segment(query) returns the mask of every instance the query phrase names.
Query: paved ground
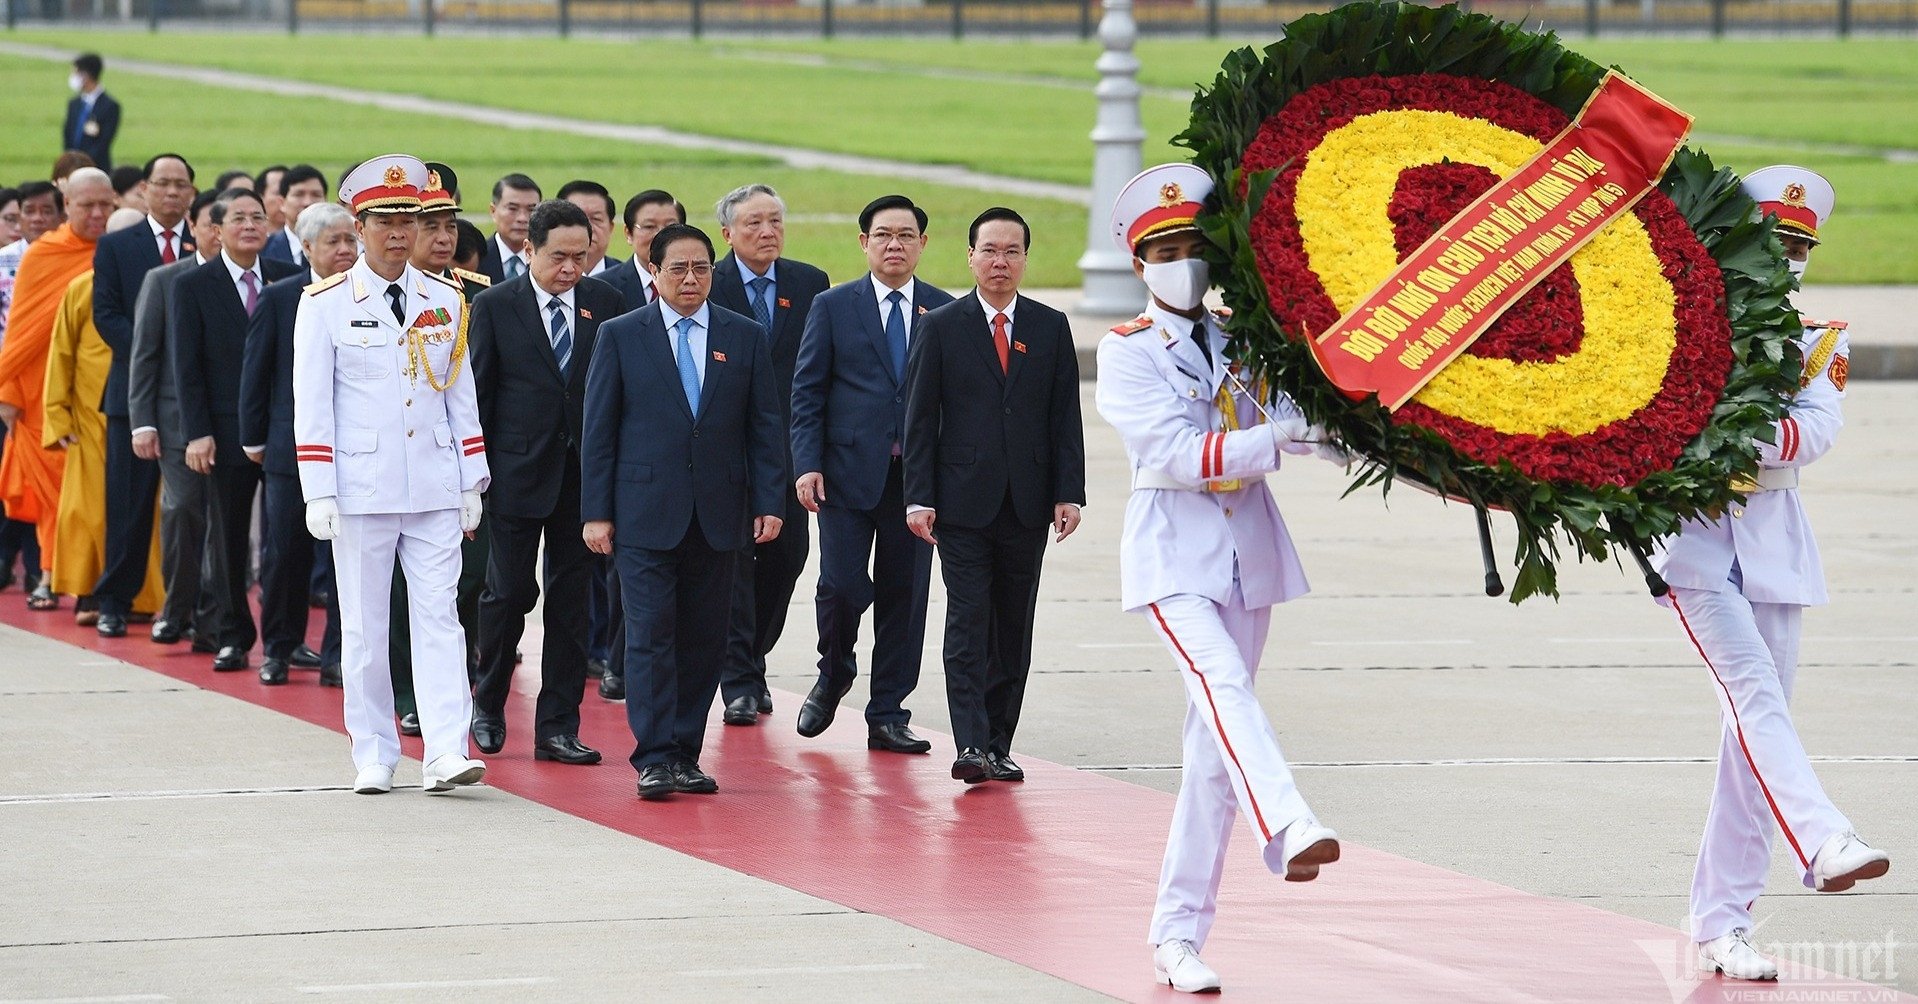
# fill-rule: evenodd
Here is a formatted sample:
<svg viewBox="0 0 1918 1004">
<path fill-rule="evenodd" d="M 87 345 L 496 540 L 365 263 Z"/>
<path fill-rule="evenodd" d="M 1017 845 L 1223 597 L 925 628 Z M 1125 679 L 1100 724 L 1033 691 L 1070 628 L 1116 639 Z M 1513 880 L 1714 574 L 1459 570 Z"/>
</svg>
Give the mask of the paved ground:
<svg viewBox="0 0 1918 1004">
<path fill-rule="evenodd" d="M 348 797 L 345 746 L 335 733 L 60 643 L 0 628 L 0 1000 L 607 998 L 622 997 L 1073 1000 L 1085 989 L 907 926 L 724 869 L 497 790 L 454 799 Z M 1705 675 L 1667 615 L 1643 596 L 1636 574 L 1592 564 L 1566 569 L 1564 600 L 1514 606 L 1482 596 L 1470 513 L 1411 492 L 1337 499 L 1342 481 L 1329 466 L 1308 462 L 1274 480 L 1316 590 L 1278 613 L 1260 690 L 1316 811 L 1352 842 L 1477 877 L 1675 927 L 1682 923 L 1689 871 L 1708 791 L 1718 713 Z M 1918 992 L 1913 918 L 1918 916 L 1918 691 L 1913 688 L 1918 449 L 1907 433 L 1918 383 L 1855 383 L 1841 448 L 1807 475 L 1805 489 L 1833 585 L 1834 603 L 1809 613 L 1796 717 L 1826 785 L 1863 835 L 1892 851 L 1900 866 L 1864 894 L 1814 895 L 1776 868 L 1757 940 L 1812 965 Z M 1050 552 L 1022 747 L 1031 755 L 1169 792 L 1177 787 L 1178 683 L 1144 624 L 1116 609 L 1116 532 L 1124 494 L 1117 438 L 1095 420 L 1088 426 L 1092 501 L 1083 532 Z M 810 611 L 802 599 L 774 660 L 774 687 L 800 693 L 810 684 Z M 913 705 L 922 724 L 944 729 L 943 679 L 932 662 Z M 616 755 L 624 746 L 612 734 L 587 736 Z M 1254 900 L 1281 894 L 1253 886 L 1235 891 Z M 773 726 L 790 729 L 790 697 Z"/>
</svg>

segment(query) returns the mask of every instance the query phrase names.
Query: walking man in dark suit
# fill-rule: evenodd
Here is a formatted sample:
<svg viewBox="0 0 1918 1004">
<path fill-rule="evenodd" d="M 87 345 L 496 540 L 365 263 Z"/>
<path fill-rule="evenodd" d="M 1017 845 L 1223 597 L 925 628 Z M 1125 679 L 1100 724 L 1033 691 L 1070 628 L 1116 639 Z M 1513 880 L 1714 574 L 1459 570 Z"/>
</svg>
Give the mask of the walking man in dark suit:
<svg viewBox="0 0 1918 1004">
<path fill-rule="evenodd" d="M 662 299 L 603 325 L 589 372 L 581 454 L 583 538 L 594 553 L 616 555 L 621 579 L 626 628 L 627 713 L 637 744 L 630 760 L 639 773 L 639 797 L 653 801 L 679 793 L 716 793 L 718 783 L 698 767 L 706 720 L 718 681 L 738 552 L 750 542 L 765 543 L 779 536 L 788 488 L 784 423 L 772 363 L 763 330 L 753 321 L 708 301 L 714 266 L 710 239 L 699 229 L 675 223 L 657 234 L 648 254 Z"/>
<path fill-rule="evenodd" d="M 105 445 L 106 533 L 103 571 L 93 590 L 101 609 L 95 630 L 103 637 L 123 637 L 133 601 L 145 582 L 153 528 L 154 503 L 161 479 L 157 461 L 136 456 L 129 417 L 129 363 L 133 350 L 135 307 L 145 275 L 157 267 L 191 256 L 195 244 L 186 217 L 195 195 L 193 168 L 178 154 L 160 154 L 143 165 L 143 182 L 147 189 L 148 215 L 143 226 L 129 227 L 104 236 L 96 247 L 93 313 L 96 325 L 113 356 L 101 406 L 107 425 Z"/>
<path fill-rule="evenodd" d="M 626 239 L 634 254 L 625 264 L 601 273 L 599 277 L 620 291 L 623 298 L 623 312 L 630 312 L 651 303 L 657 296 L 647 262 L 651 239 L 663 228 L 676 222 L 682 224 L 686 222 L 685 209 L 672 195 L 662 190 L 649 189 L 632 196 L 623 207 L 622 220 Z"/>
<path fill-rule="evenodd" d="M 1077 528 L 1084 500 L 1084 453 L 1076 355 L 1066 316 L 1018 293 L 1031 237 L 1026 222 L 1011 209 L 994 207 L 979 215 L 968 230 L 968 260 L 978 285 L 972 293 L 927 315 L 911 348 L 908 366 L 904 454 L 904 496 L 912 532 L 939 548 L 948 604 L 944 651 L 949 707 L 958 754 L 951 776 L 969 784 L 987 780 L 1023 781 L 1023 772 L 1009 756 L 1029 670 L 1039 574 L 1048 530 L 1061 542 Z"/>
<path fill-rule="evenodd" d="M 814 298 L 830 285 L 826 274 L 810 264 L 783 257 L 785 204 L 771 187 L 756 183 L 733 190 L 715 206 L 723 234 L 732 250 L 714 271 L 711 297 L 715 304 L 757 320 L 767 334 L 783 422 L 789 421 L 792 383 L 800 339 Z M 765 657 L 781 636 L 796 582 L 805 565 L 809 543 L 808 515 L 794 494 L 786 491 L 782 508 L 783 530 L 775 540 L 741 549 L 721 688 L 725 703 L 724 720 L 727 725 L 752 725 L 773 710 L 766 679 Z"/>
<path fill-rule="evenodd" d="M 579 740 L 579 708 L 586 680 L 587 624 L 584 616 L 595 561 L 582 536 L 580 442 L 587 375 L 600 324 L 619 314 L 619 295 L 601 282 L 583 277 L 591 255 L 591 224 L 585 213 L 570 201 L 554 200 L 540 203 L 530 215 L 529 236 L 532 258 L 527 274 L 481 293 L 474 301 L 469 344 L 482 429 L 487 429 L 487 459 L 493 478 L 486 501 L 491 530 L 487 582 L 480 601 L 480 672 L 474 695 L 473 738 L 483 753 L 498 753 L 506 740 L 505 707 L 525 618 L 540 598 L 538 564 L 543 537 L 545 545 L 545 592 L 541 685 L 536 708 L 534 758 L 578 765 L 599 763 L 602 755 Z"/>
<path fill-rule="evenodd" d="M 120 124 L 122 106 L 99 84 L 104 70 L 102 57 L 94 53 L 84 53 L 72 62 L 68 83 L 75 96 L 68 102 L 62 133 L 61 148 L 86 154 L 99 169 L 110 172 L 112 168 L 111 149 Z"/>
<path fill-rule="evenodd" d="M 275 181 L 277 194 L 280 198 L 284 220 L 283 227 L 272 232 L 261 252 L 263 258 L 285 261 L 303 267 L 307 265 L 302 245 L 295 229 L 298 218 L 307 207 L 326 200 L 328 188 L 326 176 L 311 164 L 300 164 L 284 170 Z"/>
<path fill-rule="evenodd" d="M 228 189 L 213 202 L 210 215 L 221 231 L 221 255 L 178 279 L 169 307 L 168 340 L 186 445 L 185 460 L 191 470 L 208 478 L 210 582 L 220 612 L 214 670 L 244 670 L 257 632 L 248 597 L 251 513 L 260 478 L 260 468 L 245 457 L 239 426 L 240 379 L 249 322 L 258 310 L 266 284 L 297 273 L 293 266 L 258 258 L 269 231 L 262 199 L 247 189 Z"/>
<path fill-rule="evenodd" d="M 951 295 L 913 276 L 927 241 L 927 214 L 903 195 L 887 195 L 873 201 L 859 214 L 860 238 L 871 272 L 819 295 L 807 317 L 793 385 L 791 437 L 798 500 L 819 519 L 820 573 L 816 596 L 820 675 L 799 713 L 798 732 L 815 737 L 832 723 L 840 700 L 854 684 L 860 620 L 868 607 L 875 609 L 870 701 L 866 712 L 869 748 L 905 753 L 929 753 L 931 745 L 909 730 L 910 713 L 902 706 L 919 679 L 933 548 L 907 529 L 903 496 L 902 459 L 905 378 L 909 339 L 925 313 L 952 302 Z"/>
<path fill-rule="evenodd" d="M 495 286 L 525 273 L 527 262 L 526 240 L 531 210 L 542 200 L 542 190 L 530 177 L 520 173 L 511 173 L 500 178 L 493 187 L 490 213 L 496 229 L 495 234 L 485 243 L 479 271 L 487 276 Z"/>
</svg>

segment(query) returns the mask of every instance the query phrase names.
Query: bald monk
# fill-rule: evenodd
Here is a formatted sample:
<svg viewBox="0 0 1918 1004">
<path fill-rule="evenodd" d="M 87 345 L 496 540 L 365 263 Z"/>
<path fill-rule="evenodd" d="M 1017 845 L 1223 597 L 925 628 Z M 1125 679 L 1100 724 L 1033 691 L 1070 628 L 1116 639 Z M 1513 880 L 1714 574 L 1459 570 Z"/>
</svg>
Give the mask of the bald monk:
<svg viewBox="0 0 1918 1004">
<path fill-rule="evenodd" d="M 44 386 L 48 352 L 60 305 L 73 278 L 91 270 L 94 251 L 117 201 L 109 176 L 95 167 L 75 170 L 66 181 L 67 222 L 28 247 L 13 289 L 5 342 L 0 348 L 0 419 L 9 426 L 7 449 L 0 461 L 0 500 L 10 518 L 34 522 L 41 551 L 41 567 L 50 573 L 54 559 L 56 516 L 64 463 L 64 452 L 44 447 Z M 47 574 L 28 601 L 32 609 L 53 609 L 58 605 Z"/>
<path fill-rule="evenodd" d="M 52 584 L 53 593 L 85 597 L 99 577 L 105 561 L 105 455 L 106 417 L 100 409 L 113 356 L 93 320 L 94 272 L 87 271 L 70 282 L 54 326 L 47 357 L 41 445 L 66 452 L 57 509 Z M 143 588 L 132 604 L 135 613 L 156 612 L 163 595 L 156 535 L 149 540 L 151 558 Z M 112 214 L 106 231 L 110 232 L 144 221 L 141 212 L 122 208 Z"/>
</svg>

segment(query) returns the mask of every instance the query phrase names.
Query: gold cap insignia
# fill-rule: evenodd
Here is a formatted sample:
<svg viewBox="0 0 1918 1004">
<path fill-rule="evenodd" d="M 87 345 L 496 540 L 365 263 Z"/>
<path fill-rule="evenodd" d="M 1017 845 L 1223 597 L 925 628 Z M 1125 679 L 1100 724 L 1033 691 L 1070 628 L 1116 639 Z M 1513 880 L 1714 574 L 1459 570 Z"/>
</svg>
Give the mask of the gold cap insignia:
<svg viewBox="0 0 1918 1004">
<path fill-rule="evenodd" d="M 382 179 L 385 187 L 403 187 L 406 183 L 406 173 L 403 167 L 395 165 L 385 169 Z"/>
<path fill-rule="evenodd" d="M 1171 207 L 1185 202 L 1183 190 L 1179 184 L 1169 182 L 1160 188 L 1160 207 Z"/>
<path fill-rule="evenodd" d="M 1794 182 L 1786 186 L 1780 200 L 1786 206 L 1805 207 L 1807 193 L 1806 188 L 1803 184 Z"/>
<path fill-rule="evenodd" d="M 437 191 L 441 189 L 441 179 L 438 171 L 428 171 L 426 189 L 432 191 Z"/>
</svg>

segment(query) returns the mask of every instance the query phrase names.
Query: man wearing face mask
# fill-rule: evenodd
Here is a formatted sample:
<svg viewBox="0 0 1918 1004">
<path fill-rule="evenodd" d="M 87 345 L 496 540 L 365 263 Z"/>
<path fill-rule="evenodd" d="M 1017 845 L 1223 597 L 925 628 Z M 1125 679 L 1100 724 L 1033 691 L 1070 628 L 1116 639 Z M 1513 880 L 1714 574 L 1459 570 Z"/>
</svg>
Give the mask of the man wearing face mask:
<svg viewBox="0 0 1918 1004">
<path fill-rule="evenodd" d="M 100 80 L 104 70 L 103 60 L 97 53 L 85 53 L 74 59 L 68 79 L 68 86 L 75 96 L 69 100 L 62 132 L 62 149 L 85 153 L 101 171 L 112 171 L 111 150 L 121 119 L 121 105 L 101 87 Z"/>
<path fill-rule="evenodd" d="M 1713 797 L 1692 883 L 1690 931 L 1699 948 L 1701 969 L 1741 980 L 1776 980 L 1778 967 L 1751 947 L 1752 908 L 1768 876 L 1774 825 L 1782 831 L 1804 885 L 1819 892 L 1839 892 L 1889 871 L 1889 855 L 1862 842 L 1815 776 L 1788 710 L 1796 669 L 1803 608 L 1828 600 L 1819 555 L 1797 488 L 1800 469 L 1825 455 L 1840 429 L 1850 355 L 1844 322 L 1805 320 L 1798 345 L 1803 362 L 1798 391 L 1769 441 L 1757 440 L 1758 476 L 1734 486 L 1748 495 L 1723 513 L 1688 521 L 1657 555 L 1656 566 L 1671 589 L 1666 599 L 1709 671 L 1723 720 Z M 1747 175 L 1743 188 L 1772 217 L 1791 272 L 1799 277 L 1834 205 L 1834 190 L 1824 178 L 1803 168 L 1780 164 Z"/>
<path fill-rule="evenodd" d="M 1251 392 L 1252 379 L 1226 356 L 1227 338 L 1218 320 L 1201 306 L 1210 279 L 1195 218 L 1213 185 L 1208 175 L 1189 164 L 1169 164 L 1147 169 L 1122 188 L 1113 210 L 1112 232 L 1153 295 L 1145 313 L 1108 334 L 1098 347 L 1097 409 L 1119 431 L 1131 458 L 1132 488 L 1121 545 L 1122 603 L 1128 611 L 1141 613 L 1166 646 L 1186 690 L 1183 771 L 1149 936 L 1157 980 L 1183 992 L 1216 991 L 1221 980 L 1198 956 L 1213 921 L 1219 877 L 1235 814 L 1242 814 L 1257 836 L 1267 868 L 1291 881 L 1309 881 L 1340 855 L 1336 833 L 1319 824 L 1298 790 L 1253 686 L 1274 605 L 1305 594 L 1307 581 L 1265 480 L 1286 453 L 1342 459 L 1334 447 L 1314 447 L 1317 436 L 1287 397 Z"/>
</svg>

